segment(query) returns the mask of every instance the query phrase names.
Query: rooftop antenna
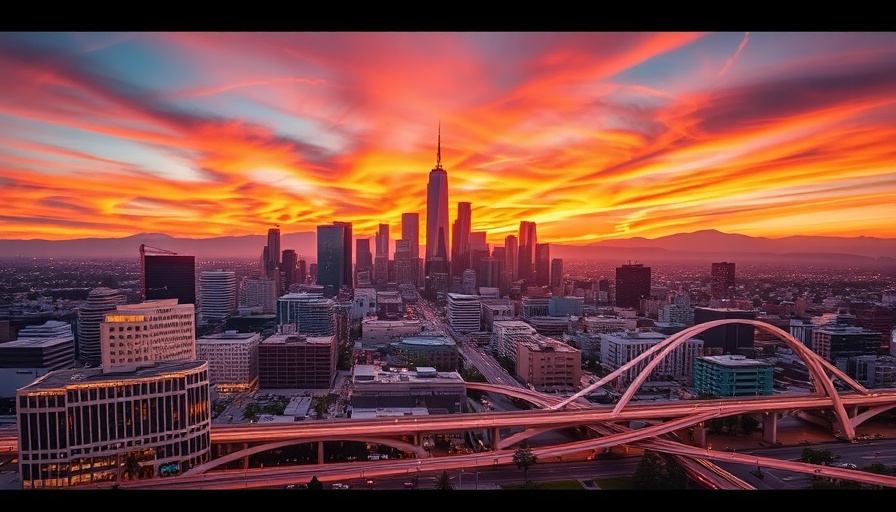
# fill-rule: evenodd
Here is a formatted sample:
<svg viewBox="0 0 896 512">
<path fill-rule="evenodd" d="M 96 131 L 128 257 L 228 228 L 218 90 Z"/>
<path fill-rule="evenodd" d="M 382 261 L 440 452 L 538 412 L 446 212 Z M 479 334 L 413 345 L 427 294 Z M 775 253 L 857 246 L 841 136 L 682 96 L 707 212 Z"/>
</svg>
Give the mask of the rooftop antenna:
<svg viewBox="0 0 896 512">
<path fill-rule="evenodd" d="M 441 163 L 440 142 L 440 122 L 439 120 L 438 137 L 437 152 L 437 156 L 436 169 L 440 169 L 442 168 Z"/>
</svg>

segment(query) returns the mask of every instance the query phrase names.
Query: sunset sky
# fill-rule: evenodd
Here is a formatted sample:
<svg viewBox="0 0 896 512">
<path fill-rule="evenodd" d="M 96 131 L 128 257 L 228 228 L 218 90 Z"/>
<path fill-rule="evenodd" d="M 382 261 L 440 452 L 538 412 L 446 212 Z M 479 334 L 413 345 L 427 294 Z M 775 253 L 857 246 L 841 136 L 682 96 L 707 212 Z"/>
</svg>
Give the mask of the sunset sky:
<svg viewBox="0 0 896 512">
<path fill-rule="evenodd" d="M 488 243 L 499 245 L 525 220 L 536 222 L 539 241 L 574 245 L 615 238 L 654 237 L 706 229 L 773 238 L 795 235 L 896 237 L 896 32 L 595 32 L 198 32 L 76 33 L 0 32 L 0 239 L 116 238 L 148 232 L 195 238 L 265 234 L 275 224 L 285 233 L 314 231 L 317 225 L 347 220 L 358 237 L 373 236 L 379 223 L 391 224 L 392 239 L 399 237 L 401 213 L 419 212 L 421 243 L 425 238 L 425 191 L 441 131 L 441 163 L 448 173 L 450 218 L 456 217 L 457 201 L 472 202 L 472 230 L 488 232 Z"/>
</svg>

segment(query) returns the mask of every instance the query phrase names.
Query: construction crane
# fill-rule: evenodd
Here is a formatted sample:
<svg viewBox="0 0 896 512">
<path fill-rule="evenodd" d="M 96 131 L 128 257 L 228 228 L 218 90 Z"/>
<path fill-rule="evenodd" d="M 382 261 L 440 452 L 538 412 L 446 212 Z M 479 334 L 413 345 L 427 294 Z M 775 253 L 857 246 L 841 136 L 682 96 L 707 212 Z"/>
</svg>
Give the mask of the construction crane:
<svg viewBox="0 0 896 512">
<path fill-rule="evenodd" d="M 176 255 L 179 253 L 155 247 L 144 245 L 146 244 L 141 244 L 139 248 L 141 271 L 141 285 L 140 289 L 141 301 L 146 299 L 145 268 L 145 257 L 147 254 L 154 255 Z"/>
</svg>

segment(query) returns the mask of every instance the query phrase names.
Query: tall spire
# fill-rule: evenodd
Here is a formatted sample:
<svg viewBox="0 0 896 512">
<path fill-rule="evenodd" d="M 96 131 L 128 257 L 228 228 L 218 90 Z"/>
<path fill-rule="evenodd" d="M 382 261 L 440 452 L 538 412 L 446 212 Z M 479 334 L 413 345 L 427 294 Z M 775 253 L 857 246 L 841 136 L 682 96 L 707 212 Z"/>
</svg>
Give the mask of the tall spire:
<svg viewBox="0 0 896 512">
<path fill-rule="evenodd" d="M 438 137 L 437 154 L 437 158 L 436 167 L 434 168 L 441 170 L 442 168 L 441 163 L 440 142 L 440 122 L 439 120 Z"/>
</svg>

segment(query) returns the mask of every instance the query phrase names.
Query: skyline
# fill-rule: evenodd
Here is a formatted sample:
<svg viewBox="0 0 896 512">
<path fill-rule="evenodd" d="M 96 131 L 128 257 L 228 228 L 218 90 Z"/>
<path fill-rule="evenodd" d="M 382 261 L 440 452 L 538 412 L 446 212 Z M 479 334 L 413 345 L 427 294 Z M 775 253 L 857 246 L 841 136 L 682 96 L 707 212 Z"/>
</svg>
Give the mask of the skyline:
<svg viewBox="0 0 896 512">
<path fill-rule="evenodd" d="M 382 222 L 398 227 L 403 213 L 417 213 L 425 227 L 427 176 L 439 161 L 447 172 L 449 213 L 461 202 L 471 202 L 472 231 L 487 231 L 489 244 L 499 245 L 525 221 L 537 223 L 539 239 L 570 245 L 636 237 L 652 238 L 707 229 L 771 239 L 797 235 L 896 238 L 892 142 L 896 116 L 896 32 L 719 32 L 384 32 L 228 33 L 178 32 L 66 33 L 0 33 L 0 133 L 0 183 L 10 200 L 0 219 L 0 238 L 60 240 L 159 232 L 178 237 L 206 238 L 262 234 L 277 224 L 284 233 L 307 232 L 334 221 L 350 222 L 357 237 L 373 237 Z"/>
</svg>

